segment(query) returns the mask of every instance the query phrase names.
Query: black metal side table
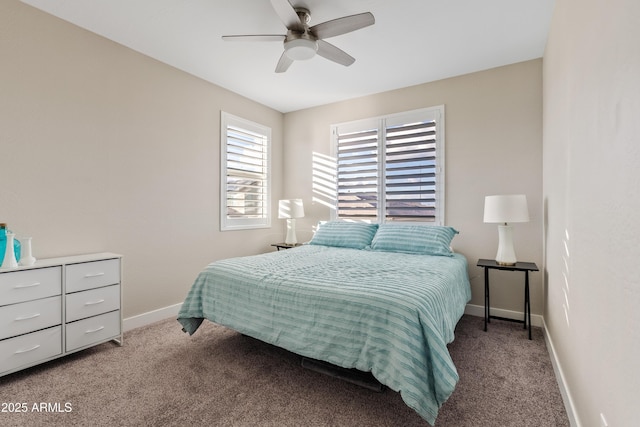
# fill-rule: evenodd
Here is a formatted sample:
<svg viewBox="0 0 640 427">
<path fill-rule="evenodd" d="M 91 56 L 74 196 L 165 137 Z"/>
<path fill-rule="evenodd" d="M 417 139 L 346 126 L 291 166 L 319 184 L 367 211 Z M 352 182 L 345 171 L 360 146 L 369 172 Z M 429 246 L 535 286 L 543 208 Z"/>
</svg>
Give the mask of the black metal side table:
<svg viewBox="0 0 640 427">
<path fill-rule="evenodd" d="M 276 247 L 279 252 L 282 249 L 288 249 L 303 245 L 300 243 L 293 244 L 281 243 L 277 243 L 275 244 L 271 244 L 271 246 Z"/>
<path fill-rule="evenodd" d="M 495 260 L 483 259 L 479 259 L 477 265 L 484 268 L 485 298 L 484 331 L 487 331 L 487 323 L 490 323 L 491 318 L 516 322 L 524 324 L 524 329 L 528 329 L 529 340 L 532 340 L 531 331 L 531 314 L 530 303 L 529 280 L 529 271 L 539 271 L 535 263 L 529 262 L 518 262 L 514 265 L 504 265 L 498 264 Z M 523 271 L 525 275 L 524 304 L 524 320 L 519 320 L 506 318 L 490 315 L 490 300 L 489 269 L 512 271 Z"/>
</svg>

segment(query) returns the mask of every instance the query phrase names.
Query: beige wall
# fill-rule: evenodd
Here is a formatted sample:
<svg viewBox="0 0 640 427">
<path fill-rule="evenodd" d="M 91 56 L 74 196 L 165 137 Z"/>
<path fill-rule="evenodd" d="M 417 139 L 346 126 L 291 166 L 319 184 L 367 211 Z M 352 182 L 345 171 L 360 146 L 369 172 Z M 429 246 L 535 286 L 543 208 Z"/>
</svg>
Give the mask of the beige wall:
<svg viewBox="0 0 640 427">
<path fill-rule="evenodd" d="M 600 427 L 600 413 L 604 414 L 609 426 L 640 426 L 638 407 L 640 400 L 640 285 L 640 224 L 638 213 L 640 209 L 640 65 L 640 2 L 617 0 L 606 1 L 558 0 L 544 58 L 544 172 L 546 295 L 545 319 L 567 386 L 577 426 Z"/>
<path fill-rule="evenodd" d="M 472 304 L 483 305 L 483 279 L 481 269 L 474 266 L 479 258 L 494 258 L 497 248 L 497 224 L 483 224 L 484 195 L 523 193 L 527 195 L 531 219 L 529 223 L 514 225 L 516 253 L 519 259 L 535 262 L 542 267 L 542 199 L 542 60 L 535 60 L 500 68 L 286 114 L 285 118 L 284 193 L 289 197 L 300 197 L 304 199 L 307 216 L 298 222 L 299 239 L 310 238 L 313 225 L 319 220 L 329 219 L 330 210 L 320 202 L 313 200 L 313 180 L 314 158 L 331 155 L 329 128 L 331 124 L 444 104 L 446 120 L 446 209 L 446 223 L 461 231 L 453 243 L 456 250 L 466 255 L 470 265 L 473 295 Z M 492 306 L 507 310 L 522 312 L 524 277 L 518 273 L 492 272 Z M 542 314 L 542 273 L 532 273 L 532 312 Z"/>
<path fill-rule="evenodd" d="M 221 109 L 272 127 L 273 144 L 273 200 L 280 198 L 283 120 L 282 114 L 163 64 L 23 4 L 16 0 L 0 1 L 0 222 L 6 222 L 19 235 L 31 235 L 36 258 L 91 252 L 111 251 L 124 254 L 124 316 L 128 317 L 181 302 L 200 269 L 213 260 L 235 255 L 268 251 L 270 243 L 284 234 L 282 224 L 276 218 L 270 230 L 219 232 L 219 126 Z"/>
</svg>

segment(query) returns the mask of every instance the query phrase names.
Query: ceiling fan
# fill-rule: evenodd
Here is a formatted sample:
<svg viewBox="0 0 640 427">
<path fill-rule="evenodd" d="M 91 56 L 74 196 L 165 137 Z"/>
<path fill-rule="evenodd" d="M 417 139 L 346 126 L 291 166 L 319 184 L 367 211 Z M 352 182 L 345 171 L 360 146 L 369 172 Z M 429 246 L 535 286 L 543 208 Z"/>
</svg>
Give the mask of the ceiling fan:
<svg viewBox="0 0 640 427">
<path fill-rule="evenodd" d="M 288 0 L 271 0 L 272 6 L 288 30 L 286 35 L 273 35 L 269 34 L 253 35 L 231 35 L 221 36 L 224 41 L 280 41 L 284 43 L 284 51 L 277 64 L 275 72 L 280 73 L 285 72 L 294 61 L 310 59 L 317 54 L 336 63 L 348 66 L 355 61 L 353 57 L 337 47 L 323 40 L 324 39 L 348 33 L 375 24 L 375 17 L 368 12 L 343 17 L 328 21 L 309 27 L 311 17 L 309 9 L 292 6 Z"/>
</svg>

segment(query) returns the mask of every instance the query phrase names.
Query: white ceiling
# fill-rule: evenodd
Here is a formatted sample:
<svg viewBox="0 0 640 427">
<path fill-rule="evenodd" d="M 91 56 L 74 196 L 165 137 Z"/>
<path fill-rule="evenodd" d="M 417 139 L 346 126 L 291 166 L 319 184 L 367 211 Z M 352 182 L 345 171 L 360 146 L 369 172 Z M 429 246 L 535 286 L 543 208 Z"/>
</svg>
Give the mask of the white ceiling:
<svg viewBox="0 0 640 427">
<path fill-rule="evenodd" d="M 286 29 L 267 0 L 22 0 L 26 3 L 151 57 L 280 111 L 287 112 L 427 82 L 542 57 L 555 1 L 549 0 L 289 0 L 295 6 L 311 10 L 311 25 L 344 16 L 369 11 L 376 17 L 375 25 L 327 40 L 356 58 L 356 62 L 348 68 L 318 57 L 294 63 L 286 73 L 276 74 L 274 70 L 284 46 L 278 42 L 224 42 L 221 35 L 244 34 L 286 34 Z"/>
</svg>

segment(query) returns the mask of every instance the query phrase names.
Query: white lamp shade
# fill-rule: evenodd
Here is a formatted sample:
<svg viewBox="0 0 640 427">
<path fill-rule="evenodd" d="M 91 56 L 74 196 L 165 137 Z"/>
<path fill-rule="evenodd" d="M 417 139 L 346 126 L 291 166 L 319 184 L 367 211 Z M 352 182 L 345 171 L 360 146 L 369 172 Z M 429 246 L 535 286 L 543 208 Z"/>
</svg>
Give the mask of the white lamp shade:
<svg viewBox="0 0 640 427">
<path fill-rule="evenodd" d="M 529 222 L 529 216 L 526 195 L 493 195 L 485 197 L 484 218 L 484 223 L 502 223 Z"/>
<path fill-rule="evenodd" d="M 282 219 L 299 218 L 304 217 L 304 210 L 303 203 L 302 199 L 284 199 L 279 201 L 278 218 Z"/>
</svg>

